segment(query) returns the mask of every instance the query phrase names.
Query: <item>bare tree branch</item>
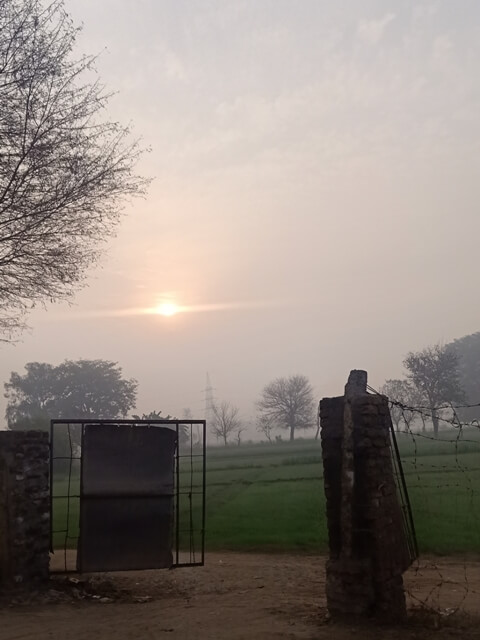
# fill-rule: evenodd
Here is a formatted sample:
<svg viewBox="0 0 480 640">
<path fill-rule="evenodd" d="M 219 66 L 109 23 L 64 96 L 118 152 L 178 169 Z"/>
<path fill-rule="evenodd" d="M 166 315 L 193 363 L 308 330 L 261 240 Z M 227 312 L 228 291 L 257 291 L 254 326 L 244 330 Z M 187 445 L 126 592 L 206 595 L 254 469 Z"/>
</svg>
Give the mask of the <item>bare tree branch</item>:
<svg viewBox="0 0 480 640">
<path fill-rule="evenodd" d="M 391 418 L 396 430 L 399 432 L 402 422 L 408 430 L 415 417 L 415 412 L 408 407 L 415 407 L 422 403 L 422 396 L 418 391 L 415 386 L 411 384 L 408 380 L 394 379 L 388 379 L 380 389 L 380 393 L 386 396 L 391 400 L 403 406 L 392 404 L 390 407 Z"/>
<path fill-rule="evenodd" d="M 75 59 L 72 55 L 79 29 L 74 27 L 64 8 L 63 0 L 54 0 L 45 6 L 41 0 L 3 0 L 0 4 L 0 284 L 0 333 L 10 339 L 12 330 L 23 328 L 23 318 L 32 304 L 67 298 L 84 282 L 87 269 L 99 259 L 99 245 L 114 233 L 125 198 L 143 194 L 148 181 L 134 174 L 134 167 L 143 152 L 138 143 L 130 139 L 128 127 L 102 120 L 101 116 L 110 96 L 97 81 L 89 80 L 94 69 L 95 56 L 85 56 Z"/>
</svg>

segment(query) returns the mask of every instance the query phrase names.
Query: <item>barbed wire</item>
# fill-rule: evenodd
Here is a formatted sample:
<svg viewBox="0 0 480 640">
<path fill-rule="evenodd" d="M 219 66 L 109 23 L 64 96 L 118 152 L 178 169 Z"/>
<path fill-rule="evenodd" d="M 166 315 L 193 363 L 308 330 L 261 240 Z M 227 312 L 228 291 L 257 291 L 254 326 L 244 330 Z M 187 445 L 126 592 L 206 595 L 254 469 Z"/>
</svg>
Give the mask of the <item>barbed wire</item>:
<svg viewBox="0 0 480 640">
<path fill-rule="evenodd" d="M 389 397 L 388 398 L 390 406 L 397 407 L 404 412 L 409 412 L 415 415 L 423 417 L 431 420 L 435 418 L 444 423 L 449 424 L 457 429 L 470 427 L 480 429 L 480 419 L 468 421 L 460 421 L 457 411 L 461 409 L 474 408 L 480 408 L 480 403 L 462 404 L 456 405 L 452 403 L 446 403 L 433 407 L 421 405 L 415 407 Z M 436 413 L 447 410 L 451 410 L 453 415 L 450 419 L 445 417 L 440 413 Z M 376 395 L 384 395 L 369 385 L 367 385 L 367 390 Z M 407 418 L 406 423 L 412 420 Z"/>
<path fill-rule="evenodd" d="M 404 434 L 432 441 L 438 443 L 456 443 L 458 439 L 462 443 L 469 443 L 478 445 L 480 442 L 479 440 L 468 439 L 463 437 L 463 432 L 460 437 L 456 436 L 454 438 L 450 439 L 443 437 L 439 438 L 434 435 L 429 435 L 428 433 L 420 432 L 416 432 L 410 429 L 399 429 L 395 431 L 398 434 Z"/>
<path fill-rule="evenodd" d="M 423 410 L 421 409 L 429 410 L 433 409 L 433 411 L 448 408 L 460 409 L 467 408 L 480 408 L 480 402 L 473 403 L 467 404 L 455 404 L 446 402 L 442 404 L 434 407 L 427 405 L 419 405 L 413 408 L 417 410 Z M 367 390 L 376 395 L 385 395 L 380 392 L 371 386 L 367 384 Z M 407 407 L 409 405 L 404 405 Z"/>
</svg>

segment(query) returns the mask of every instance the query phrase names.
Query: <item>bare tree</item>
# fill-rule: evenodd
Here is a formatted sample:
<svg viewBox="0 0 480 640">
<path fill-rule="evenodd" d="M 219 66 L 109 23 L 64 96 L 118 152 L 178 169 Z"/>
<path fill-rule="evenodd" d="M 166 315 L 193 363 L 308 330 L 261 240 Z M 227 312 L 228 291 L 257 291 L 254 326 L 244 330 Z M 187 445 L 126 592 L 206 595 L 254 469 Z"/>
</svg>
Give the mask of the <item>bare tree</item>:
<svg viewBox="0 0 480 640">
<path fill-rule="evenodd" d="M 11 332 L 22 327 L 25 314 L 34 303 L 68 298 L 84 280 L 86 271 L 98 258 L 98 244 L 112 234 L 118 221 L 123 198 L 143 193 L 147 182 L 134 174 L 134 167 L 142 151 L 135 141 L 130 141 L 128 128 L 100 119 L 110 96 L 93 76 L 95 58 L 91 56 L 73 57 L 72 52 L 78 32 L 65 12 L 63 0 L 0 0 L 0 305 L 0 334 L 11 337 Z"/>
<path fill-rule="evenodd" d="M 404 361 L 404 365 L 407 370 L 407 379 L 417 391 L 427 405 L 433 422 L 434 436 L 438 438 L 440 411 L 442 405 L 454 402 L 461 402 L 465 397 L 459 381 L 458 361 L 457 356 L 453 349 L 447 346 L 437 344 L 418 352 L 412 352 L 407 355 Z"/>
<path fill-rule="evenodd" d="M 259 411 L 259 420 L 267 420 L 281 428 L 289 430 L 290 440 L 294 440 L 296 430 L 309 428 L 315 426 L 315 404 L 313 396 L 313 390 L 308 378 L 302 375 L 295 375 L 287 378 L 281 377 L 276 379 L 264 387 L 260 399 L 256 404 Z"/>
<path fill-rule="evenodd" d="M 219 439 L 223 440 L 225 447 L 228 443 L 228 438 L 232 435 L 238 433 L 242 427 L 242 423 L 239 417 L 239 408 L 228 402 L 223 402 L 219 405 L 215 405 L 213 409 L 213 419 L 211 429 L 212 433 Z"/>
<path fill-rule="evenodd" d="M 257 418 L 257 430 L 261 433 L 266 436 L 268 442 L 273 443 L 273 433 L 275 426 L 271 419 L 267 416 L 260 414 Z"/>
<path fill-rule="evenodd" d="M 463 407 L 457 411 L 458 417 L 462 420 L 471 421 L 480 419 L 480 331 L 457 339 L 449 345 L 457 355 L 459 364 L 459 376 L 461 385 L 465 392 L 465 396 L 466 404 L 474 405 L 469 407 Z"/>
<path fill-rule="evenodd" d="M 241 435 L 245 430 L 245 428 L 243 427 L 239 427 L 236 432 L 236 437 L 237 445 L 240 446 L 241 444 Z"/>
<path fill-rule="evenodd" d="M 422 401 L 421 397 L 413 385 L 406 380 L 396 379 L 388 379 L 380 389 L 380 392 L 387 397 L 393 403 L 399 403 L 390 405 L 390 414 L 397 433 L 399 431 L 403 423 L 408 430 L 415 417 L 415 412 L 411 409 L 419 405 Z"/>
</svg>

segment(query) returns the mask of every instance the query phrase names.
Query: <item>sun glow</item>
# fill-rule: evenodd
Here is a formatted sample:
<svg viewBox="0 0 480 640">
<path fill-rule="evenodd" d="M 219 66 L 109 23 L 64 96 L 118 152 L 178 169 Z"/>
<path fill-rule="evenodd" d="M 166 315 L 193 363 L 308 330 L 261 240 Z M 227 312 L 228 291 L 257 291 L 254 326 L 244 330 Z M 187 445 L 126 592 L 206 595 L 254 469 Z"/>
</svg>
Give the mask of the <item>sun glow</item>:
<svg viewBox="0 0 480 640">
<path fill-rule="evenodd" d="M 164 302 L 157 305 L 154 310 L 156 314 L 161 315 L 166 317 L 170 317 L 178 313 L 181 309 L 175 303 L 171 302 Z"/>
<path fill-rule="evenodd" d="M 164 300 L 151 307 L 134 307 L 115 309 L 99 309 L 86 311 L 75 314 L 75 317 L 92 318 L 104 318 L 109 317 L 116 318 L 138 316 L 153 315 L 167 317 L 171 317 L 178 314 L 225 311 L 247 310 L 251 310 L 275 307 L 284 305 L 285 301 L 264 300 L 262 301 L 246 301 L 219 303 L 206 303 L 200 304 L 180 305 L 168 299 Z"/>
</svg>

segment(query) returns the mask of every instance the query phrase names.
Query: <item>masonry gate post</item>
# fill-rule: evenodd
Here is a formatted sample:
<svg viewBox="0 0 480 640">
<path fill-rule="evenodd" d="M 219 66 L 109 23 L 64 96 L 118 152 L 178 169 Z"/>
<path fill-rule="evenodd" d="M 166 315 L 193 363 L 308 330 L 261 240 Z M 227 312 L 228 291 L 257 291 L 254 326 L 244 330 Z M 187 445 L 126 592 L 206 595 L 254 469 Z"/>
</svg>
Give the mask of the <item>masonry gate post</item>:
<svg viewBox="0 0 480 640">
<path fill-rule="evenodd" d="M 329 544 L 329 557 L 326 568 L 327 578 L 326 586 L 327 604 L 330 614 L 337 618 L 349 615 L 376 616 L 393 620 L 402 620 L 407 616 L 402 574 L 409 567 L 410 561 L 401 508 L 397 495 L 391 455 L 388 400 L 385 396 L 367 394 L 367 373 L 363 371 L 351 371 L 343 396 L 323 399 L 320 404 L 321 437 Z"/>
<path fill-rule="evenodd" d="M 39 431 L 0 431 L 0 589 L 8 589 L 15 585 L 27 587 L 49 579 L 50 520 L 49 477 L 49 441 L 47 433 Z"/>
</svg>

